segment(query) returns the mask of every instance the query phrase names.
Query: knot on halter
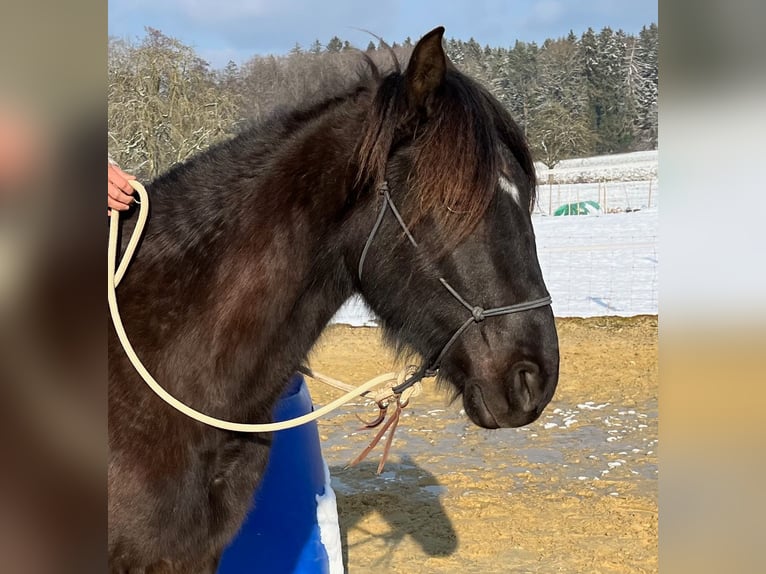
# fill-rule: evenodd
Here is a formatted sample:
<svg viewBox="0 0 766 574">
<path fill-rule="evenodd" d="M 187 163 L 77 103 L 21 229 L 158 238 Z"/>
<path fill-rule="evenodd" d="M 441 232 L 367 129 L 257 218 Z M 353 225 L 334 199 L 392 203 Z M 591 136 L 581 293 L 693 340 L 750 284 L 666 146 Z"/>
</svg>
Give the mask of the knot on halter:
<svg viewBox="0 0 766 574">
<path fill-rule="evenodd" d="M 471 310 L 474 321 L 478 323 L 486 319 L 485 314 L 484 316 L 485 311 L 482 307 L 476 306 L 471 309 Z"/>
</svg>

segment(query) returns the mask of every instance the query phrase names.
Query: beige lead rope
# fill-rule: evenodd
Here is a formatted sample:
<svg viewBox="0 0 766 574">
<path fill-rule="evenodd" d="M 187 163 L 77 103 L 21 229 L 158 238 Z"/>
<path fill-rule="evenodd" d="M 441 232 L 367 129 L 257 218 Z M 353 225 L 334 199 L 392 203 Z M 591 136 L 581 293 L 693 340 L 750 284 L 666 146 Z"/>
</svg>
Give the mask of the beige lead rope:
<svg viewBox="0 0 766 574">
<path fill-rule="evenodd" d="M 260 424 L 237 423 L 216 418 L 195 410 L 168 393 L 152 376 L 139 359 L 126 334 L 119 312 L 116 296 L 116 287 L 122 278 L 132 257 L 144 227 L 148 212 L 148 195 L 143 185 L 133 179 L 129 181 L 140 197 L 140 208 L 137 222 L 120 265 L 114 273 L 117 255 L 117 240 L 120 211 L 113 209 L 111 214 L 108 250 L 108 303 L 116 333 L 129 359 L 136 370 L 149 387 L 163 400 L 172 407 L 191 418 L 210 426 L 225 430 L 250 433 L 259 432 L 269 432 L 293 428 L 317 419 L 329 413 L 350 401 L 387 382 L 394 383 L 406 376 L 406 372 L 398 373 L 387 373 L 373 378 L 326 405 L 308 414 L 283 422 Z M 415 395 L 420 390 L 413 388 L 411 393 L 396 398 L 389 388 L 387 395 L 383 388 L 376 396 L 379 404 L 386 399 L 408 400 L 410 394 Z M 322 375 L 308 372 L 307 374 L 320 380 Z"/>
</svg>

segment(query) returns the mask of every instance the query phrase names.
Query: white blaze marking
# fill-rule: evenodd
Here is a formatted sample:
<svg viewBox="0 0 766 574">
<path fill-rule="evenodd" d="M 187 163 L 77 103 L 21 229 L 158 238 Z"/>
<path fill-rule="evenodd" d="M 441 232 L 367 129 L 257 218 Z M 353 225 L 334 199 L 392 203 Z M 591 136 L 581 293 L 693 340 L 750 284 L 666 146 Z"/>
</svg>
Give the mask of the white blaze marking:
<svg viewBox="0 0 766 574">
<path fill-rule="evenodd" d="M 499 179 L 499 184 L 502 190 L 510 195 L 519 206 L 520 204 L 520 194 L 518 189 L 516 185 L 511 182 L 504 176 L 500 174 Z"/>
</svg>

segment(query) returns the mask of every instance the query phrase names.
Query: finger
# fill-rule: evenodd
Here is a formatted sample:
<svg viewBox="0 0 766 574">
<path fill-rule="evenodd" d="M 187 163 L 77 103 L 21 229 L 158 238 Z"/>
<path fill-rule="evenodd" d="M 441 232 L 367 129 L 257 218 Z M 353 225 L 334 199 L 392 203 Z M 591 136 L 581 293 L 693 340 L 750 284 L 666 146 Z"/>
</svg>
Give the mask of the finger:
<svg viewBox="0 0 766 574">
<path fill-rule="evenodd" d="M 127 194 L 132 195 L 135 191 L 128 181 L 137 179 L 133 175 L 127 174 L 118 167 L 112 164 L 108 164 L 108 181 Z"/>
<path fill-rule="evenodd" d="M 125 210 L 129 209 L 130 205 L 116 200 L 111 197 L 108 197 L 108 207 L 121 211 L 125 211 Z"/>
<path fill-rule="evenodd" d="M 122 203 L 129 204 L 133 202 L 133 198 L 131 194 L 126 193 L 115 185 L 109 181 L 108 186 L 108 196 Z"/>
<path fill-rule="evenodd" d="M 123 176 L 119 173 L 110 170 L 108 177 L 108 181 L 109 183 L 125 193 L 129 194 L 133 192 L 133 188 Z"/>
</svg>

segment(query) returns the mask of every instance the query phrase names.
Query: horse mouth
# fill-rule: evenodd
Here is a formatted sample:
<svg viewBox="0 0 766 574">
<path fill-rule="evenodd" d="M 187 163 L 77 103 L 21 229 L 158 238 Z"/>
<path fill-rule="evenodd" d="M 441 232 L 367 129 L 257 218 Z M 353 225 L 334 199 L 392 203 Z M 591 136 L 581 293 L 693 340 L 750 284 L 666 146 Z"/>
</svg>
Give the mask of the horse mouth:
<svg viewBox="0 0 766 574">
<path fill-rule="evenodd" d="M 463 400 L 465 412 L 474 423 L 481 427 L 489 429 L 494 429 L 501 428 L 501 426 L 486 404 L 484 398 L 483 394 L 479 385 L 474 384 L 469 386 L 463 396 Z"/>
<path fill-rule="evenodd" d="M 503 386 L 502 391 L 497 390 L 494 386 L 480 379 L 471 379 L 465 385 L 463 393 L 463 403 L 466 414 L 477 426 L 489 429 L 508 428 L 517 428 L 534 422 L 540 415 L 550 399 L 550 392 L 542 388 L 540 379 L 521 368 L 513 374 L 514 386 Z"/>
</svg>

